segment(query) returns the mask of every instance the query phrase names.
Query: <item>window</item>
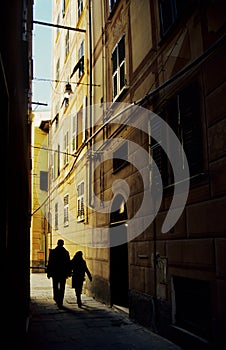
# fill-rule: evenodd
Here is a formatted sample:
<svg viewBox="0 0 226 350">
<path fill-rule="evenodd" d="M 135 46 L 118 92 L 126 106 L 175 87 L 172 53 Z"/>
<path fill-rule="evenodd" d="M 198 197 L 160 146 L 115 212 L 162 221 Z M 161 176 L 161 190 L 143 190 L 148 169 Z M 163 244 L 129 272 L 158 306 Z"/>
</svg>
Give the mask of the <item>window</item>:
<svg viewBox="0 0 226 350">
<path fill-rule="evenodd" d="M 202 172 L 202 140 L 201 133 L 200 108 L 199 87 L 197 83 L 192 83 L 191 85 L 181 91 L 170 100 L 160 113 L 160 116 L 167 122 L 174 132 L 182 145 L 186 155 L 189 167 L 190 175 L 191 177 L 197 175 Z M 157 165 L 162 177 L 163 185 L 168 185 L 173 184 L 174 180 L 173 172 L 165 154 L 160 145 L 153 140 L 151 142 L 151 147 L 153 154 L 153 158 Z M 181 178 L 183 179 L 183 170 L 184 161 L 183 156 L 180 151 L 180 149 L 178 149 L 177 159 L 180 159 L 181 169 Z M 167 135 L 164 134 L 164 130 L 159 130 L 160 135 L 159 140 L 163 137 L 167 138 Z M 169 155 L 173 152 L 170 147 L 170 142 L 168 142 L 169 146 L 167 152 Z M 154 123 L 151 127 L 157 128 L 160 126 Z"/>
<path fill-rule="evenodd" d="M 125 159 L 128 159 L 128 144 L 126 141 L 122 146 L 117 149 L 113 154 L 113 172 L 117 172 L 118 171 L 128 164 L 128 161 Z"/>
<path fill-rule="evenodd" d="M 64 136 L 64 167 L 67 163 L 68 165 L 69 157 L 69 132 L 67 131 Z"/>
<path fill-rule="evenodd" d="M 68 226 L 69 224 L 69 196 L 68 194 L 64 196 L 64 227 Z"/>
<path fill-rule="evenodd" d="M 59 144 L 57 150 L 53 152 L 52 157 L 52 179 L 55 180 L 60 174 L 60 146 Z"/>
<path fill-rule="evenodd" d="M 161 25 L 161 34 L 162 36 L 166 35 L 166 34 L 176 21 L 184 12 L 186 8 L 190 6 L 189 2 L 191 2 L 187 0 L 185 1 L 177 0 L 159 0 L 160 21 Z"/>
<path fill-rule="evenodd" d="M 116 46 L 112 54 L 112 81 L 113 95 L 113 99 L 114 99 L 120 94 L 122 90 L 125 86 L 125 37 L 124 35 Z"/>
<path fill-rule="evenodd" d="M 119 0 L 109 0 L 109 8 L 111 13 L 115 5 L 118 1 Z"/>
<path fill-rule="evenodd" d="M 48 218 L 47 222 L 48 220 L 48 225 L 47 230 L 49 234 L 51 231 L 52 221 L 52 217 L 51 212 L 48 212 Z"/>
<path fill-rule="evenodd" d="M 77 114 L 77 128 L 76 143 L 76 147 L 79 148 L 85 140 L 85 126 L 86 112 L 86 108 L 81 107 Z"/>
<path fill-rule="evenodd" d="M 69 31 L 68 29 L 65 37 L 65 61 L 67 59 L 69 52 Z"/>
<path fill-rule="evenodd" d="M 54 118 L 51 123 L 53 124 L 51 125 L 55 126 L 53 128 L 54 132 L 56 132 L 58 128 L 59 124 L 59 113 L 56 113 L 55 117 Z"/>
<path fill-rule="evenodd" d="M 57 153 L 55 150 L 52 155 L 52 180 L 55 180 L 57 177 L 57 170 L 56 172 L 57 166 Z"/>
<path fill-rule="evenodd" d="M 55 174 L 54 171 L 55 173 L 54 164 L 54 156 L 55 152 L 52 152 L 51 157 L 51 179 L 54 180 L 55 178 Z"/>
<path fill-rule="evenodd" d="M 56 39 L 57 40 L 60 34 L 59 26 L 58 28 L 57 26 Z M 61 24 L 60 23 L 60 13 L 57 18 L 57 25 Z"/>
<path fill-rule="evenodd" d="M 80 109 L 80 110 L 77 114 L 77 140 L 76 145 L 78 149 L 81 146 L 82 142 L 82 128 L 83 130 L 82 121 L 82 109 Z"/>
<path fill-rule="evenodd" d="M 157 142 L 154 138 L 151 138 L 151 143 L 152 157 L 155 162 L 156 165 L 160 174 L 161 174 L 161 178 L 163 186 L 167 185 L 168 176 L 167 171 L 167 157 L 161 145 L 161 141 Z M 161 124 L 158 118 L 153 118 L 152 122 L 151 123 L 151 132 L 155 135 L 158 140 L 162 140 L 165 137 L 164 132 L 161 127 Z M 157 187 L 156 188 L 160 185 L 158 177 L 158 173 L 157 175 L 154 170 L 153 172 L 152 170 L 153 182 Z M 157 114 L 161 117 L 162 117 L 160 113 Z"/>
<path fill-rule="evenodd" d="M 57 113 L 55 117 L 55 128 L 57 131 L 57 129 L 59 125 L 59 113 Z"/>
<path fill-rule="evenodd" d="M 83 75 L 84 71 L 84 39 L 81 43 L 78 54 L 78 59 L 79 57 L 78 63 L 79 61 L 78 74 L 79 78 Z"/>
<path fill-rule="evenodd" d="M 47 191 L 48 191 L 48 172 L 46 171 L 40 171 L 40 190 Z"/>
<path fill-rule="evenodd" d="M 55 230 L 58 230 L 58 203 L 55 203 Z"/>
<path fill-rule="evenodd" d="M 62 17 L 66 16 L 65 15 L 66 3 L 66 1 L 64 0 L 62 0 Z"/>
<path fill-rule="evenodd" d="M 70 78 L 72 78 L 76 71 L 79 70 L 79 77 L 83 75 L 82 74 L 84 71 L 84 55 L 82 55 L 81 58 L 80 57 L 77 63 L 76 63 L 70 76 Z M 81 50 L 82 52 L 82 49 Z M 80 56 L 80 53 L 79 54 Z"/>
<path fill-rule="evenodd" d="M 76 150 L 76 134 L 77 126 L 76 128 L 77 124 L 77 114 L 74 114 L 72 117 L 72 152 L 73 154 Z"/>
<path fill-rule="evenodd" d="M 64 17 L 66 12 L 66 10 L 69 0 L 62 0 L 62 17 Z"/>
<path fill-rule="evenodd" d="M 77 187 L 77 191 L 78 195 L 77 200 L 77 221 L 84 221 L 84 181 L 83 181 L 79 183 Z"/>
<path fill-rule="evenodd" d="M 69 0 L 62 0 L 62 17 L 64 17 L 66 13 L 66 10 L 68 6 Z"/>
<path fill-rule="evenodd" d="M 83 11 L 83 0 L 78 0 L 78 18 L 80 18 L 81 14 Z"/>
<path fill-rule="evenodd" d="M 60 149 L 60 145 L 58 145 L 57 158 L 57 178 L 60 174 L 60 153 L 61 155 Z"/>
<path fill-rule="evenodd" d="M 59 76 L 60 62 L 60 57 L 57 61 L 56 68 L 56 82 L 57 84 L 59 80 Z"/>
</svg>

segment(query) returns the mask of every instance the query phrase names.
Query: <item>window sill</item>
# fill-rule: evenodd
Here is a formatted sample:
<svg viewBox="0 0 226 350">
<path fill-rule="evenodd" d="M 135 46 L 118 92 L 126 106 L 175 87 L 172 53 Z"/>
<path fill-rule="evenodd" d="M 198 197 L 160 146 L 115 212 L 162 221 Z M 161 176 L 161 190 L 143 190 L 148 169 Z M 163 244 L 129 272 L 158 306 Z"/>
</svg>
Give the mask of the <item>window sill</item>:
<svg viewBox="0 0 226 350">
<path fill-rule="evenodd" d="M 85 221 L 85 218 L 83 217 L 79 217 L 81 218 L 77 218 L 77 223 L 80 223 Z"/>
</svg>

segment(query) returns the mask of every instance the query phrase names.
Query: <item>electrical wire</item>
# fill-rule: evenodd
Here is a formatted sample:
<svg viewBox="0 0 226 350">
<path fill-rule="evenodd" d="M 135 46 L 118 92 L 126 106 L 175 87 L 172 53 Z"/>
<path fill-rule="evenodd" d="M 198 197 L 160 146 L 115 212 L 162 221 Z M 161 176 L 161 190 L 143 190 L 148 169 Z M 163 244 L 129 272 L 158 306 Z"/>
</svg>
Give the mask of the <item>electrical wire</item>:
<svg viewBox="0 0 226 350">
<path fill-rule="evenodd" d="M 137 105 L 141 106 L 148 100 L 158 93 L 160 91 L 181 77 L 186 73 L 195 67 L 199 66 L 199 64 L 203 63 L 218 47 L 224 43 L 226 38 L 226 34 L 225 34 L 217 40 L 212 46 L 183 68 L 155 89 L 148 92 L 145 96 L 127 106 L 117 113 L 110 118 L 104 123 L 85 141 L 74 155 L 75 159 L 69 171 L 63 180 L 53 188 L 51 192 L 46 199 L 31 215 L 34 215 L 46 202 L 49 198 L 52 193 L 63 184 L 69 177 L 74 168 L 76 162 L 83 149 L 89 144 L 92 139 L 96 136 L 110 123 L 131 108 Z"/>
</svg>

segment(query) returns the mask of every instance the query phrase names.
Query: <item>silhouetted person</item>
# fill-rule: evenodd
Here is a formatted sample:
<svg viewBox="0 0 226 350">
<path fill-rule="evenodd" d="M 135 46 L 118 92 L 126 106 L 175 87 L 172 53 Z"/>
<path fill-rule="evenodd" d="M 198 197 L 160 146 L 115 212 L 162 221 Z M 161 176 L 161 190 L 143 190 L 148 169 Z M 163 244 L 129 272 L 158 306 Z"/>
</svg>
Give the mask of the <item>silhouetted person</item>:
<svg viewBox="0 0 226 350">
<path fill-rule="evenodd" d="M 63 302 L 65 290 L 66 279 L 70 276 L 71 272 L 70 263 L 70 256 L 68 251 L 63 247 L 64 243 L 63 239 L 59 239 L 57 243 L 57 247 L 51 250 L 49 255 L 49 259 L 47 267 L 47 276 L 48 278 L 52 277 L 53 289 L 53 298 L 57 304 L 60 309 L 63 305 Z"/>
<path fill-rule="evenodd" d="M 82 251 L 80 251 L 76 252 L 76 253 L 71 261 L 72 277 L 72 287 L 73 289 L 74 287 L 78 305 L 80 307 L 82 306 L 81 297 L 83 285 L 83 283 L 85 279 L 85 275 L 86 273 L 90 281 L 92 281 L 92 277 L 90 272 L 86 264 L 86 262 L 83 258 L 83 254 Z"/>
</svg>

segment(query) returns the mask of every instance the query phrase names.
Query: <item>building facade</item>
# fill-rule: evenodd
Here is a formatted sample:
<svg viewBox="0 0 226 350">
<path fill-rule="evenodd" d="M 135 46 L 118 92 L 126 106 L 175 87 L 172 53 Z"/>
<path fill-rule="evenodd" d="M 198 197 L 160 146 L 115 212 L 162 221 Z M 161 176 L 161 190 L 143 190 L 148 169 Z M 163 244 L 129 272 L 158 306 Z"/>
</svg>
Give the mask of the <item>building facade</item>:
<svg viewBox="0 0 226 350">
<path fill-rule="evenodd" d="M 13 3 L 3 1 L 0 15 L 0 78 L 1 103 L 1 154 L 2 170 L 1 174 L 2 184 L 1 194 L 2 204 L 0 225 L 2 280 L 2 299 L 5 306 L 2 311 L 2 341 L 10 348 L 19 347 L 24 339 L 28 329 L 30 313 L 29 307 L 30 285 L 30 224 L 31 202 L 31 155 L 30 151 L 31 135 L 31 102 L 32 90 L 31 86 L 32 74 L 32 38 L 33 2 L 29 0 L 20 0 Z"/>
<path fill-rule="evenodd" d="M 32 170 L 31 184 L 32 188 L 32 200 L 31 205 L 32 209 L 31 232 L 31 262 L 30 264 L 32 272 L 44 272 L 48 256 L 48 252 L 49 242 L 47 241 L 48 237 L 49 227 L 47 218 L 49 210 L 49 202 L 48 198 L 49 190 L 49 183 L 48 170 L 49 166 L 48 161 L 48 154 L 49 140 L 48 136 L 49 132 L 50 115 L 49 111 L 44 111 L 40 112 L 33 112 L 32 129 L 32 145 L 31 152 L 33 165 Z"/>
<path fill-rule="evenodd" d="M 82 249 L 94 277 L 92 283 L 86 282 L 86 292 L 111 305 L 118 305 L 128 309 L 131 318 L 188 348 L 207 349 L 225 340 L 225 261 L 224 257 L 225 237 L 225 104 L 224 100 L 225 82 L 225 3 L 221 1 L 187 1 L 182 4 L 174 0 L 71 1 L 53 1 L 53 22 L 62 25 L 53 34 L 53 78 L 55 85 L 53 90 L 50 135 L 50 159 L 51 176 L 50 185 L 51 241 L 54 245 L 59 237 L 63 237 L 71 255 L 78 249 Z M 169 213 L 181 212 L 176 222 L 164 231 L 163 227 Z M 182 147 L 172 141 L 170 129 Z M 184 204 L 184 196 L 189 182 L 188 196 Z M 185 172 L 188 163 L 189 172 Z M 175 158 L 177 170 L 175 174 Z"/>
</svg>

